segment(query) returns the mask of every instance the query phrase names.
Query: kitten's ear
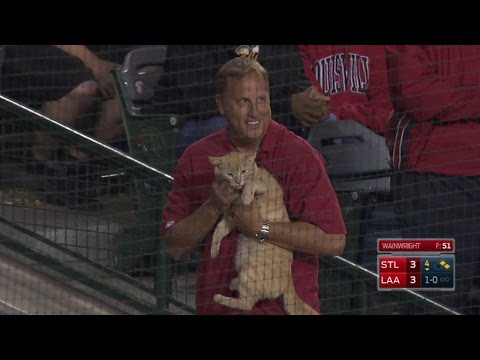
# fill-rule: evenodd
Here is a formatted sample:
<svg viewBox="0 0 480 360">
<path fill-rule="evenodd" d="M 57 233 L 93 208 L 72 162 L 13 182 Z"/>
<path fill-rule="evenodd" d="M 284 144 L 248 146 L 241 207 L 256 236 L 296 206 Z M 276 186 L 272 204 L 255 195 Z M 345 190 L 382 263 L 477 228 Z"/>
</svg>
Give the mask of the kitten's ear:
<svg viewBox="0 0 480 360">
<path fill-rule="evenodd" d="M 220 165 L 221 161 L 221 158 L 219 157 L 215 157 L 212 156 L 208 157 L 211 164 L 215 166 L 216 166 Z"/>
</svg>

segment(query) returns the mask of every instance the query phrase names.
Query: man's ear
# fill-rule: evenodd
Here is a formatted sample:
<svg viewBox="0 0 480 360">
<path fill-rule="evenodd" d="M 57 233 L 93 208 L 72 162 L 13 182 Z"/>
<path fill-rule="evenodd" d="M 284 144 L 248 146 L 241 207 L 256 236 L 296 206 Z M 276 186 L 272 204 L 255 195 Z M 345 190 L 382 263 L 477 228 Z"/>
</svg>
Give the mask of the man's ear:
<svg viewBox="0 0 480 360">
<path fill-rule="evenodd" d="M 220 157 L 218 157 L 208 156 L 209 160 L 212 165 L 216 166 L 220 165 L 221 162 Z"/>
<path fill-rule="evenodd" d="M 224 110 L 223 101 L 221 95 L 216 95 L 216 99 L 215 97 L 217 107 L 219 112 L 223 117 L 224 115 Z"/>
</svg>

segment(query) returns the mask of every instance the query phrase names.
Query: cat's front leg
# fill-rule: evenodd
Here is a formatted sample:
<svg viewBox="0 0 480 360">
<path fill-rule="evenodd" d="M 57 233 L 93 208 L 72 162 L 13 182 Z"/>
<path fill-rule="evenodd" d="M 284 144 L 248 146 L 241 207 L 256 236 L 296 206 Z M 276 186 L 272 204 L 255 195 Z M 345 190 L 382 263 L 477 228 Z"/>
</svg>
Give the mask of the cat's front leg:
<svg viewBox="0 0 480 360">
<path fill-rule="evenodd" d="M 263 195 L 266 191 L 266 183 L 261 178 L 257 178 L 255 181 L 255 194 L 258 195 Z"/>
<path fill-rule="evenodd" d="M 251 180 L 247 181 L 244 187 L 242 194 L 242 200 L 243 204 L 248 206 L 253 201 L 256 191 L 255 181 Z"/>
<path fill-rule="evenodd" d="M 228 215 L 224 215 L 222 219 L 217 225 L 214 232 L 212 241 L 211 250 L 211 257 L 214 258 L 218 256 L 221 243 L 222 239 L 231 232 L 234 228 L 233 222 Z"/>
</svg>

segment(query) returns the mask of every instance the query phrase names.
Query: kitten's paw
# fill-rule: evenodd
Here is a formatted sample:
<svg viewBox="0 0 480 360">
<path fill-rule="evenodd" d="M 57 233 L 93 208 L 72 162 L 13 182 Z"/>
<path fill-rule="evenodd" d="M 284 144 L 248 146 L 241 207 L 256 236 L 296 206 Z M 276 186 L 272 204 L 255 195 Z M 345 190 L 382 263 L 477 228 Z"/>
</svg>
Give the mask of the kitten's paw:
<svg viewBox="0 0 480 360">
<path fill-rule="evenodd" d="M 211 249 L 211 257 L 213 258 L 217 256 L 218 256 L 221 242 L 221 237 L 220 233 L 217 228 L 213 235 Z"/>
<path fill-rule="evenodd" d="M 239 288 L 239 281 L 238 277 L 233 279 L 232 279 L 229 285 L 229 289 L 232 291 L 237 291 Z"/>
<path fill-rule="evenodd" d="M 213 244 L 212 242 L 211 251 L 211 257 L 214 258 L 218 256 L 219 252 L 220 244 Z"/>
<path fill-rule="evenodd" d="M 248 206 L 253 201 L 255 193 L 254 195 L 253 191 L 252 193 L 247 193 L 243 192 L 245 193 L 242 196 L 242 200 L 243 204 Z"/>
<path fill-rule="evenodd" d="M 223 305 L 224 304 L 224 300 L 226 297 L 220 294 L 217 294 L 213 296 L 213 298 L 215 302 Z"/>
</svg>

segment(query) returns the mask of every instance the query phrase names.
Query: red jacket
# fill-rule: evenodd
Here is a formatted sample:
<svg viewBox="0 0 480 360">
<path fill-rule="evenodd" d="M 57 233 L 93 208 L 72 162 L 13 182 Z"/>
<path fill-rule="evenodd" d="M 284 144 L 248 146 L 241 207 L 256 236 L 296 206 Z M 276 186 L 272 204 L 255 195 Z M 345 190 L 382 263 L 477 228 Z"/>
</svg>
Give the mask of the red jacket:
<svg viewBox="0 0 480 360">
<path fill-rule="evenodd" d="M 453 46 L 439 45 L 417 46 L 403 45 L 401 46 L 386 46 L 395 59 L 395 78 L 397 93 L 401 98 L 402 110 L 412 116 L 415 122 L 410 134 L 405 169 L 423 173 L 435 173 L 449 175 L 480 175 L 480 46 Z"/>
<path fill-rule="evenodd" d="M 349 119 L 357 121 L 379 133 L 384 134 L 388 121 L 393 113 L 388 86 L 385 52 L 384 46 L 340 45 L 299 45 L 305 72 L 311 83 L 317 86 L 322 93 L 331 97 L 329 104 L 331 112 L 339 119 Z"/>
</svg>

